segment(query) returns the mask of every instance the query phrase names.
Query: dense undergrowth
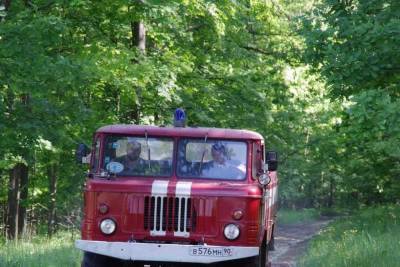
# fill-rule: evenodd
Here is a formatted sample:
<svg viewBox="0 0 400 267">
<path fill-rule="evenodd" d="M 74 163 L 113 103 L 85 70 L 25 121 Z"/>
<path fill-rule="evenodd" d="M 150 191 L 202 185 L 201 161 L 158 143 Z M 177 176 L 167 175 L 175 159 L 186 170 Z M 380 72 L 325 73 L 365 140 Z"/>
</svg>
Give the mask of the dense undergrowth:
<svg viewBox="0 0 400 267">
<path fill-rule="evenodd" d="M 320 210 L 310 208 L 310 209 L 295 210 L 289 209 L 282 209 L 278 211 L 277 216 L 277 223 L 287 225 L 292 224 L 296 224 L 309 222 L 319 218 L 321 214 Z"/>
<path fill-rule="evenodd" d="M 57 234 L 50 239 L 42 236 L 36 236 L 32 239 L 7 242 L 2 242 L 0 253 L 0 266 L 15 267 L 67 267 L 76 267 L 80 266 L 80 262 L 82 257 L 82 253 L 74 247 L 73 239 L 77 237 L 77 235 L 71 235 L 71 233 L 64 232 Z"/>
<path fill-rule="evenodd" d="M 351 216 L 347 216 L 337 220 L 322 231 L 319 237 L 313 240 L 308 250 L 300 261 L 300 266 L 314 267 L 315 266 L 343 266 L 347 267 L 370 266 L 400 266 L 400 242 L 399 238 L 400 234 L 400 205 L 392 205 L 394 206 L 372 207 L 362 209 Z"/>
</svg>

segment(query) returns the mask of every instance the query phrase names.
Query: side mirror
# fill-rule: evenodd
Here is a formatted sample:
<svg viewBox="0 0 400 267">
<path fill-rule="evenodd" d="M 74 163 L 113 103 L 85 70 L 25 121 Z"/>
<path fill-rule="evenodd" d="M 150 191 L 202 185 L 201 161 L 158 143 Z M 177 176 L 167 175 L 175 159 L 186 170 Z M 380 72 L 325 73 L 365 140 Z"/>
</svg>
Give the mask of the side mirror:
<svg viewBox="0 0 400 267">
<path fill-rule="evenodd" d="M 278 156 L 277 152 L 273 151 L 267 151 L 266 154 L 266 162 L 268 166 L 268 171 L 276 171 L 278 167 Z"/>
<path fill-rule="evenodd" d="M 79 164 L 85 163 L 89 163 L 87 155 L 88 156 L 90 154 L 90 150 L 88 146 L 82 143 L 80 143 L 77 148 L 75 154 L 77 163 L 81 163 Z"/>
</svg>

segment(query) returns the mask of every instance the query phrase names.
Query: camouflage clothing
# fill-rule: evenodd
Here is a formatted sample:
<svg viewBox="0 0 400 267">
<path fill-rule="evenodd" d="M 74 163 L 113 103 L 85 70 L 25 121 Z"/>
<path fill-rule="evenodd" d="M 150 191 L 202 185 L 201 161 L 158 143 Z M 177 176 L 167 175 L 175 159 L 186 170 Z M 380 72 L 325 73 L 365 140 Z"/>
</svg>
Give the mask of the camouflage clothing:
<svg viewBox="0 0 400 267">
<path fill-rule="evenodd" d="M 136 176 L 139 175 L 145 175 L 147 165 L 145 160 L 141 158 L 135 161 L 131 161 L 125 156 L 123 157 L 117 158 L 116 161 L 120 163 L 124 166 L 124 170 L 117 175 L 125 176 L 134 175 Z"/>
</svg>

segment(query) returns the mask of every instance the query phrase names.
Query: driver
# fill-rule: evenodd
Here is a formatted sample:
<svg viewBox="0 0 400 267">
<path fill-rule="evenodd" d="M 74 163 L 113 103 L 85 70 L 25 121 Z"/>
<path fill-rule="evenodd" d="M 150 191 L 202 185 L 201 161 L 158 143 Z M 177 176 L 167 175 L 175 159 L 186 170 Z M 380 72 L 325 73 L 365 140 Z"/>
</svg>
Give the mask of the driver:
<svg viewBox="0 0 400 267">
<path fill-rule="evenodd" d="M 145 160 L 140 157 L 141 153 L 141 144 L 137 141 L 133 139 L 129 140 L 128 138 L 128 142 L 126 146 L 126 155 L 123 156 L 116 159 L 116 161 L 117 161 L 124 165 L 124 169 L 122 174 L 144 174 L 145 172 L 145 168 L 146 164 Z"/>
</svg>

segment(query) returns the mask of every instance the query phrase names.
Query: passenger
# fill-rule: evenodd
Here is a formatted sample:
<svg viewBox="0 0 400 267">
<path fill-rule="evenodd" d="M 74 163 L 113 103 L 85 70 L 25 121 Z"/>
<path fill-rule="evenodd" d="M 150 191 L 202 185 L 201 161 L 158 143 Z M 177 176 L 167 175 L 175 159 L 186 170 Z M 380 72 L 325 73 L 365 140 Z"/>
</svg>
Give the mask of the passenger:
<svg viewBox="0 0 400 267">
<path fill-rule="evenodd" d="M 211 149 L 211 156 L 213 160 L 205 165 L 205 167 L 202 172 L 202 176 L 211 178 L 232 179 L 243 179 L 245 175 L 245 168 L 243 164 L 237 164 L 227 159 L 227 150 L 225 146 L 220 142 L 216 142 Z"/>
</svg>

